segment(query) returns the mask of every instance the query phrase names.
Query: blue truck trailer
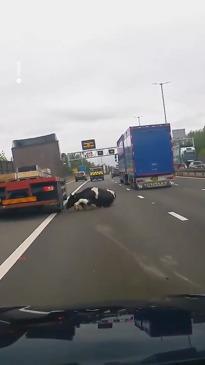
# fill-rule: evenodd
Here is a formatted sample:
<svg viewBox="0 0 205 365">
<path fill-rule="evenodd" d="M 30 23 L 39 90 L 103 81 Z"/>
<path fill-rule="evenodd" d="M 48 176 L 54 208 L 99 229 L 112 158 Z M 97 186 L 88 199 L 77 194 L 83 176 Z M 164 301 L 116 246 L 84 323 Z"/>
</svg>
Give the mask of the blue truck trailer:
<svg viewBox="0 0 205 365">
<path fill-rule="evenodd" d="M 170 126 L 169 124 L 157 124 L 151 125 L 129 127 L 125 133 L 121 136 L 117 142 L 118 161 L 119 163 L 120 179 L 122 183 L 129 184 L 137 189 L 150 188 L 170 186 L 173 179 L 174 170 L 173 159 L 172 144 Z"/>
</svg>

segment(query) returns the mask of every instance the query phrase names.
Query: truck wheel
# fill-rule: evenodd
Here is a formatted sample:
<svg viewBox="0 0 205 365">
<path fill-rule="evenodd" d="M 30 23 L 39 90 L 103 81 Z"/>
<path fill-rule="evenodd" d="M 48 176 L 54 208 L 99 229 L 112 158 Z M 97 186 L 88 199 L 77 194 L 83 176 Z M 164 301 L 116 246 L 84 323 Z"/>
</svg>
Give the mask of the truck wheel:
<svg viewBox="0 0 205 365">
<path fill-rule="evenodd" d="M 126 174 L 124 177 L 124 183 L 125 185 L 129 185 L 128 178 L 128 176 Z"/>
<path fill-rule="evenodd" d="M 137 190 L 137 186 L 136 182 L 133 181 L 131 184 L 131 187 L 135 190 Z"/>
<path fill-rule="evenodd" d="M 66 198 L 68 198 L 66 193 L 63 194 L 63 199 L 64 201 L 68 199 Z"/>
<path fill-rule="evenodd" d="M 63 204 L 63 202 L 60 202 L 58 205 L 54 206 L 53 205 L 52 212 L 58 213 L 61 213 L 64 207 Z"/>
</svg>

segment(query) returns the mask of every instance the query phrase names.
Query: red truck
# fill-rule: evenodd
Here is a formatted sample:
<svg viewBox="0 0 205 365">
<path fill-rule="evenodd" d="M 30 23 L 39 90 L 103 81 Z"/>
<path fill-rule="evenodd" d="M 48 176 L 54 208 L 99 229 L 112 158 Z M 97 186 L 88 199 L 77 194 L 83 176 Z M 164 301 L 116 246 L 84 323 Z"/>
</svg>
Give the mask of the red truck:
<svg viewBox="0 0 205 365">
<path fill-rule="evenodd" d="M 50 207 L 52 211 L 59 212 L 63 209 L 63 203 L 66 198 L 65 183 L 64 179 L 54 176 L 49 175 L 48 171 L 38 169 L 33 167 L 32 169 L 25 168 L 20 171 L 4 174 L 0 174 L 0 210 L 7 210 L 20 208 L 33 207 Z"/>
</svg>

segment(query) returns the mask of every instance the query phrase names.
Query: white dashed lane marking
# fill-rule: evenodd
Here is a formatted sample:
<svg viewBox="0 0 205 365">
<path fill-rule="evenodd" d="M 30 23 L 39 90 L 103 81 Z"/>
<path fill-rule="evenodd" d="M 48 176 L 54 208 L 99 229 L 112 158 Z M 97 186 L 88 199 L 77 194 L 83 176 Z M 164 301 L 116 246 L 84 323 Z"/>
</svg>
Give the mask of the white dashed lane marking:
<svg viewBox="0 0 205 365">
<path fill-rule="evenodd" d="M 205 188 L 202 188 L 202 191 L 205 191 Z"/>
<path fill-rule="evenodd" d="M 143 199 L 144 199 L 144 196 L 140 195 L 137 195 L 138 198 Z"/>
<path fill-rule="evenodd" d="M 132 190 L 130 188 L 126 188 L 127 192 L 128 191 Z"/>
<path fill-rule="evenodd" d="M 182 221 L 188 221 L 188 218 L 185 217 L 174 212 L 169 212 L 167 213 L 174 217 Z"/>
</svg>

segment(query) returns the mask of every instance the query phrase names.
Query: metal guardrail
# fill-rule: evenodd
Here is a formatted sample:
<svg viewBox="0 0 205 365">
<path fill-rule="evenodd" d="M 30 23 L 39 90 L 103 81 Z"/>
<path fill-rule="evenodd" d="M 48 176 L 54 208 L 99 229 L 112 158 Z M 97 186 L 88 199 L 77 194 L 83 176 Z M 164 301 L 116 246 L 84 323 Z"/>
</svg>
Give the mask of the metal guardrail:
<svg viewBox="0 0 205 365">
<path fill-rule="evenodd" d="M 194 177 L 198 177 L 205 178 L 205 169 L 190 169 L 186 168 L 188 169 L 181 169 L 176 171 L 175 174 L 177 176 Z"/>
</svg>

